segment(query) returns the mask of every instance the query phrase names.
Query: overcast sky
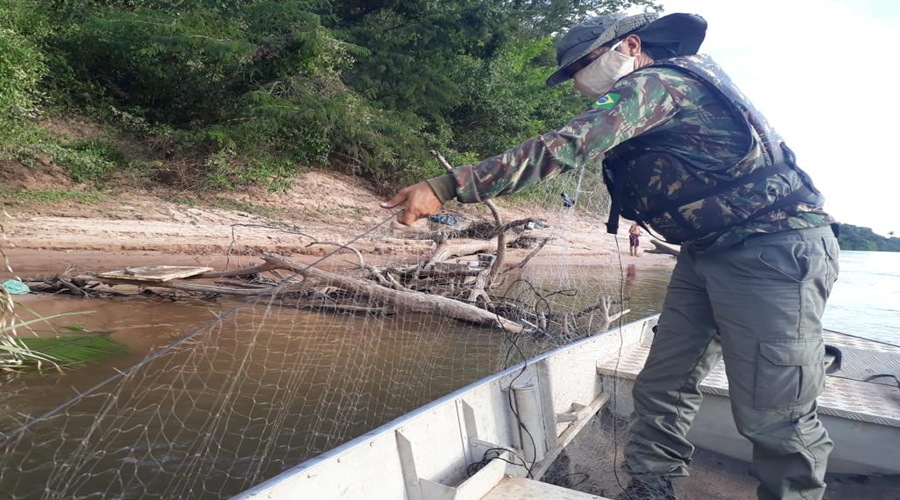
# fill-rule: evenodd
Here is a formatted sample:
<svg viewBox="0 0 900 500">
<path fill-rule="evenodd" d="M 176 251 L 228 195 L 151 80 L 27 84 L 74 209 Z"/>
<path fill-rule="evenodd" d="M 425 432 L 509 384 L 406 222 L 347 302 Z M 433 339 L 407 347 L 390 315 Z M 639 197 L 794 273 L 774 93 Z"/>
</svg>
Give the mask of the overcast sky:
<svg viewBox="0 0 900 500">
<path fill-rule="evenodd" d="M 889 231 L 900 233 L 899 189 L 900 120 L 900 0 L 659 0 L 668 12 L 700 13 L 710 25 L 701 52 L 711 55 L 781 134 L 797 155 L 799 165 L 811 175 L 815 184 L 826 195 L 826 209 L 842 222 L 871 228 L 884 236 Z"/>
</svg>

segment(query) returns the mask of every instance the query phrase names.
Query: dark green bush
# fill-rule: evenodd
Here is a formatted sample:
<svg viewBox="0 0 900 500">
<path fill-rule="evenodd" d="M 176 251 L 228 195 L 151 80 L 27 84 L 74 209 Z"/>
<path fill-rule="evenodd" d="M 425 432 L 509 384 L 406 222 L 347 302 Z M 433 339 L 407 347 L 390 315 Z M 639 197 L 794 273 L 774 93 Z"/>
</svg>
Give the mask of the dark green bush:
<svg viewBox="0 0 900 500">
<path fill-rule="evenodd" d="M 7 128 L 34 114 L 36 110 L 36 99 L 38 95 L 38 85 L 46 70 L 44 56 L 33 41 L 29 40 L 22 32 L 20 24 L 28 23 L 20 11 L 13 8 L 15 3 L 7 0 L 0 2 L 0 13 L 5 14 L 0 20 L 0 127 Z"/>
<path fill-rule="evenodd" d="M 225 189 L 250 182 L 281 189 L 303 167 L 337 168 L 369 178 L 383 191 L 442 172 L 427 150 L 437 149 L 457 165 L 498 153 L 528 137 L 559 126 L 585 106 L 566 89 L 546 89 L 542 82 L 554 70 L 553 33 L 587 15 L 607 9 L 654 4 L 649 0 L 528 0 L 515 2 L 487 0 L 0 0 L 0 120 L 21 120 L 35 109 L 35 99 L 43 91 L 52 105 L 105 121 L 147 143 L 147 161 L 136 162 L 168 182 Z M 75 180 L 101 182 L 125 162 L 110 157 L 104 145 L 50 142 L 13 147 L 24 158 L 46 155 L 65 167 Z"/>
</svg>

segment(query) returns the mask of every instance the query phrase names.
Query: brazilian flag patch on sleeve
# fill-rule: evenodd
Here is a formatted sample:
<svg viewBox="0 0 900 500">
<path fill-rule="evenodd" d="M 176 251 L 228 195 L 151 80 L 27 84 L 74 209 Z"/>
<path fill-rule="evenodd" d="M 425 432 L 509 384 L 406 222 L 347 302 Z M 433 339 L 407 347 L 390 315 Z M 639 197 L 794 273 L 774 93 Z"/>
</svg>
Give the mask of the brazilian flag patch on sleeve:
<svg viewBox="0 0 900 500">
<path fill-rule="evenodd" d="M 596 109 L 600 109 L 605 110 L 613 108 L 620 100 L 620 95 L 616 93 L 608 93 L 597 100 L 593 103 L 592 107 Z"/>
</svg>

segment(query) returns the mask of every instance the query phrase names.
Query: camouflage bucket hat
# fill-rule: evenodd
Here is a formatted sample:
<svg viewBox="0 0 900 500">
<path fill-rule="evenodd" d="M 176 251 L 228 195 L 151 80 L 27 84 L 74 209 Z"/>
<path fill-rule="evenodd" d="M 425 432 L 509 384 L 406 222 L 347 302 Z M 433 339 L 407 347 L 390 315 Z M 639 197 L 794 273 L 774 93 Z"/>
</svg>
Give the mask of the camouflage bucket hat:
<svg viewBox="0 0 900 500">
<path fill-rule="evenodd" d="M 552 87 L 572 78 L 567 68 L 595 49 L 632 33 L 637 33 L 647 45 L 663 49 L 667 57 L 695 54 L 705 37 L 707 23 L 702 17 L 691 14 L 670 14 L 661 18 L 655 13 L 644 13 L 633 15 L 614 13 L 591 18 L 571 28 L 557 43 L 557 57 L 558 69 L 547 79 L 546 84 Z"/>
</svg>

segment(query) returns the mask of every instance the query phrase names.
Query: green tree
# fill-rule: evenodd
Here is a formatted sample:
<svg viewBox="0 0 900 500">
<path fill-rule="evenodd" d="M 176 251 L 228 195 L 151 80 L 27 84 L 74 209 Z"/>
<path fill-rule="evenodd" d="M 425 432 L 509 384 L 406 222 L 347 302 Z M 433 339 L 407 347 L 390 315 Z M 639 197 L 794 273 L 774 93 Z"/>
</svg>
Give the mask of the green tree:
<svg viewBox="0 0 900 500">
<path fill-rule="evenodd" d="M 86 17 L 82 24 L 59 37 L 57 48 L 61 50 L 79 80 L 92 84 L 101 95 L 109 98 L 118 105 L 138 113 L 151 121 L 179 125 L 195 122 L 208 123 L 226 119 L 229 111 L 227 104 L 244 90 L 240 77 L 245 62 L 253 58 L 255 47 L 241 34 L 241 27 L 236 20 L 226 18 L 213 10 L 200 8 L 175 13 L 141 7 L 131 10 L 100 8 Z"/>
<path fill-rule="evenodd" d="M 455 135 L 455 144 L 458 149 L 474 152 L 481 156 L 499 153 L 523 139 L 559 127 L 585 108 L 585 100 L 564 87 L 549 89 L 544 85 L 549 72 L 547 59 L 552 50 L 552 39 L 544 38 L 512 47 L 497 54 L 489 63 L 473 68 L 471 77 L 465 80 L 466 102 L 457 108 L 452 115 Z"/>
<path fill-rule="evenodd" d="M 31 115 L 35 112 L 39 90 L 38 86 L 46 71 L 45 56 L 38 46 L 47 32 L 46 20 L 37 12 L 30 12 L 27 5 L 14 0 L 0 0 L 0 11 L 3 15 L 0 19 L 0 126 L 6 128 L 7 135 L 10 127 Z"/>
<path fill-rule="evenodd" d="M 227 187 L 246 182 L 273 182 L 279 185 L 303 165 L 329 165 L 364 175 L 385 189 L 441 172 L 426 151 L 436 147 L 457 163 L 497 152 L 533 135 L 558 126 L 582 110 L 583 102 L 564 90 L 544 88 L 543 81 L 555 69 L 553 37 L 561 28 L 592 13 L 635 6 L 655 7 L 651 0 L 101 0 L 0 0 L 6 16 L 0 23 L 0 52 L 4 63 L 0 77 L 0 113 L 25 117 L 42 89 L 55 104 L 78 109 L 155 138 L 166 158 L 175 155 L 191 166 L 186 177 L 207 179 L 213 187 Z"/>
</svg>

